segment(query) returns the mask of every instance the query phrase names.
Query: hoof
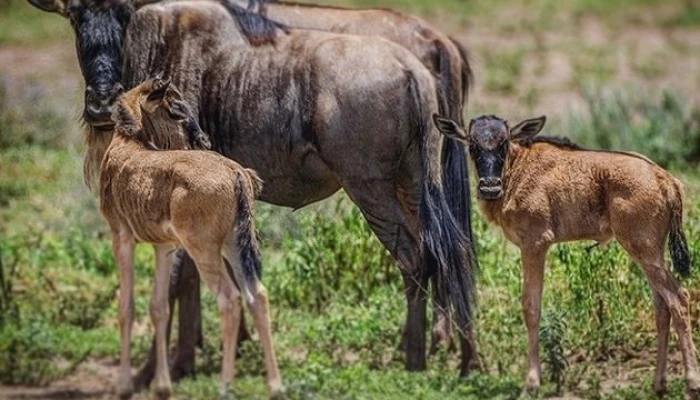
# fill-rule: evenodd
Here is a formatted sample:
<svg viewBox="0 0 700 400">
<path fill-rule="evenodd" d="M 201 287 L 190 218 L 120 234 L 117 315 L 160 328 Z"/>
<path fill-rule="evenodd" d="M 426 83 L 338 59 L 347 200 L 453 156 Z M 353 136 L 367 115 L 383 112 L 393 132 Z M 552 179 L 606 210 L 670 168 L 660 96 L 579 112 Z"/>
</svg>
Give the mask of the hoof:
<svg viewBox="0 0 700 400">
<path fill-rule="evenodd" d="M 531 395 L 536 395 L 539 390 L 540 386 L 540 379 L 539 374 L 535 371 L 530 371 L 526 380 L 524 389 L 524 393 Z"/>
<path fill-rule="evenodd" d="M 653 387 L 654 393 L 659 397 L 663 397 L 667 392 L 667 381 L 664 377 L 664 379 L 660 379 L 655 381 Z"/>
<path fill-rule="evenodd" d="M 219 394 L 218 399 L 221 400 L 235 400 L 235 397 L 231 391 L 230 391 L 227 386 L 226 388 L 220 388 L 219 390 Z"/>
<path fill-rule="evenodd" d="M 286 388 L 280 384 L 275 388 L 271 388 L 270 390 L 270 394 L 269 398 L 272 400 L 285 400 L 286 398 Z"/>
<path fill-rule="evenodd" d="M 124 387 L 119 388 L 117 392 L 117 394 L 120 400 L 127 400 L 131 398 L 134 392 L 133 387 L 131 384 Z"/>
<path fill-rule="evenodd" d="M 170 399 L 171 393 L 171 391 L 169 387 L 167 388 L 156 388 L 154 391 L 154 395 L 155 399 L 160 400 L 166 400 Z"/>
</svg>

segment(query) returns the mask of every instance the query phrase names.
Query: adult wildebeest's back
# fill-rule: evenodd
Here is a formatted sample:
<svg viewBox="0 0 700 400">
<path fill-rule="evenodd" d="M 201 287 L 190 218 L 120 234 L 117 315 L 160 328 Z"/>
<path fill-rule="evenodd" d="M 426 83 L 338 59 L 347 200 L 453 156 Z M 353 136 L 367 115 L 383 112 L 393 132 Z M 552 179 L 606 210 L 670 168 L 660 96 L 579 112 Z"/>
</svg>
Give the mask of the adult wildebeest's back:
<svg viewBox="0 0 700 400">
<path fill-rule="evenodd" d="M 378 36 L 396 43 L 409 50 L 429 69 L 436 75 L 443 98 L 448 104 L 441 104 L 442 111 L 461 121 L 462 110 L 466 105 L 472 78 L 471 67 L 466 54 L 459 44 L 421 19 L 392 9 L 380 8 L 357 9 L 302 3 L 271 1 L 263 1 L 262 12 L 271 19 L 293 28 L 317 30 L 365 36 Z"/>
</svg>

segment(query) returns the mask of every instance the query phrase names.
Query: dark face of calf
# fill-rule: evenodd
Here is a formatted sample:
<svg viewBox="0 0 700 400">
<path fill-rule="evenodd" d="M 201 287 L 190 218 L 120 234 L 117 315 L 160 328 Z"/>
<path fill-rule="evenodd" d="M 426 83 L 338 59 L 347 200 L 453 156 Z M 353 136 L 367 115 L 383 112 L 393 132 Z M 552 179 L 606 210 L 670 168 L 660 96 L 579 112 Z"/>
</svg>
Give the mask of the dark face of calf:
<svg viewBox="0 0 700 400">
<path fill-rule="evenodd" d="M 433 119 L 437 128 L 450 139 L 458 140 L 464 142 L 468 145 L 471 157 L 475 164 L 478 178 L 478 197 L 485 200 L 493 200 L 501 198 L 504 194 L 504 172 L 511 143 L 531 138 L 541 131 L 546 121 L 544 116 L 523 121 L 512 128 L 509 128 L 507 121 L 493 115 L 481 116 L 472 120 L 466 133 L 456 122 L 434 114 Z"/>
<path fill-rule="evenodd" d="M 83 116 L 85 122 L 96 128 L 111 128 L 113 124 L 110 119 L 115 103 L 122 90 L 120 82 L 122 73 L 122 43 L 131 16 L 135 9 L 130 1 L 124 0 L 28 0 L 31 4 L 45 11 L 55 12 L 69 19 L 76 36 L 76 45 L 80 67 L 86 85 Z"/>
</svg>

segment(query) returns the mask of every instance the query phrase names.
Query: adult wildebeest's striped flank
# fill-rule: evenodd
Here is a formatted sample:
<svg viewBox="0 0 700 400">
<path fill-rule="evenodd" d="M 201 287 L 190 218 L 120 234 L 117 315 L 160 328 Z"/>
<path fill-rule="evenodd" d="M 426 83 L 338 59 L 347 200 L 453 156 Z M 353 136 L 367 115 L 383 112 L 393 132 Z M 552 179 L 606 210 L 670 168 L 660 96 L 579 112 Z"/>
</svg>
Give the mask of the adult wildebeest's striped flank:
<svg viewBox="0 0 700 400">
<path fill-rule="evenodd" d="M 523 264 L 523 310 L 528 332 L 529 350 L 526 390 L 537 390 L 541 381 L 538 341 L 544 266 L 547 251 L 552 244 L 587 239 L 604 243 L 614 238 L 642 268 L 653 290 L 658 337 L 657 369 L 654 380 L 654 389 L 658 394 L 666 393 L 666 366 L 670 323 L 672 318 L 678 333 L 689 392 L 697 395 L 700 390 L 700 377 L 697 370 L 696 352 L 691 335 L 689 315 L 689 296 L 665 264 L 664 249 L 667 238 L 673 265 L 681 276 L 689 275 L 690 257 L 682 226 L 683 199 L 681 182 L 644 156 L 635 153 L 585 150 L 564 139 L 535 137 L 545 125 L 545 117 L 526 120 L 510 128 L 506 121 L 495 116 L 483 116 L 472 120 L 466 132 L 453 120 L 435 116 L 433 121 L 445 135 L 467 143 L 476 167 L 480 208 L 489 221 L 501 227 L 507 239 L 520 247 Z"/>
<path fill-rule="evenodd" d="M 121 345 L 121 359 L 118 392 L 121 398 L 129 398 L 133 391 L 130 361 L 130 341 L 133 316 L 133 257 L 135 245 L 140 242 L 153 244 L 156 254 L 155 284 L 150 306 L 150 313 L 156 331 L 157 363 L 154 386 L 155 397 L 169 399 L 171 387 L 168 365 L 166 332 L 169 312 L 168 290 L 172 256 L 176 247 L 184 247 L 193 258 L 202 278 L 217 300 L 220 311 L 223 336 L 222 393 L 226 393 L 234 377 L 236 340 L 241 316 L 241 294 L 245 299 L 254 317 L 264 352 L 269 390 L 273 394 L 283 390 L 272 342 L 267 295 L 260 281 L 262 265 L 256 238 L 253 211 L 254 200 L 262 184 L 254 172 L 214 152 L 185 150 L 190 137 L 198 137 L 200 143 L 208 144 L 193 115 L 177 90 L 167 81 L 156 79 L 146 81 L 123 95 L 117 107 L 115 131 L 112 141 L 105 153 L 100 172 L 100 209 L 108 223 L 113 237 L 114 252 L 120 270 L 119 314 Z M 234 275 L 229 275 L 222 257 L 228 262 Z"/>
</svg>

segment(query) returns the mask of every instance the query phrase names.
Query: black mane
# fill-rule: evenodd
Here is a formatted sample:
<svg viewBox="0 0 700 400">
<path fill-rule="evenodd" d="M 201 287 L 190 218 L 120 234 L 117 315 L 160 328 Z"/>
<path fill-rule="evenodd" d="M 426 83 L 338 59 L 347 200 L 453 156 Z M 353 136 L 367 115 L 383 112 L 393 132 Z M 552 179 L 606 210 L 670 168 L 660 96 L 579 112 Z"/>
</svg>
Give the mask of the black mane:
<svg viewBox="0 0 700 400">
<path fill-rule="evenodd" d="M 547 136 L 536 136 L 529 139 L 519 141 L 519 143 L 529 148 L 532 144 L 539 143 L 545 143 L 553 145 L 557 147 L 566 149 L 571 150 L 588 150 L 571 141 L 568 137 Z"/>
<path fill-rule="evenodd" d="M 267 44 L 273 44 L 280 30 L 284 32 L 288 32 L 288 27 L 280 23 L 271 20 L 261 15 L 231 3 L 227 0 L 223 0 L 219 3 L 224 6 L 232 17 L 239 25 L 244 35 L 252 46 L 259 46 Z M 259 0 L 259 4 L 265 4 Z"/>
</svg>

